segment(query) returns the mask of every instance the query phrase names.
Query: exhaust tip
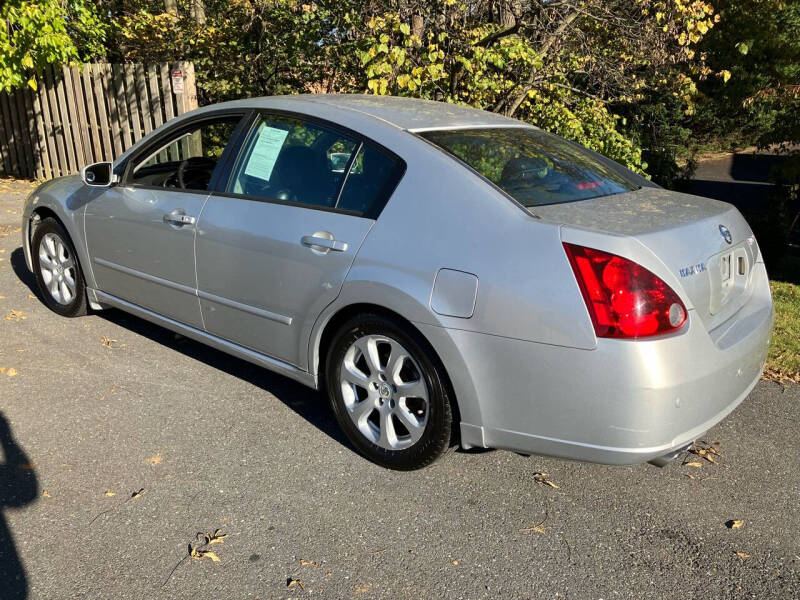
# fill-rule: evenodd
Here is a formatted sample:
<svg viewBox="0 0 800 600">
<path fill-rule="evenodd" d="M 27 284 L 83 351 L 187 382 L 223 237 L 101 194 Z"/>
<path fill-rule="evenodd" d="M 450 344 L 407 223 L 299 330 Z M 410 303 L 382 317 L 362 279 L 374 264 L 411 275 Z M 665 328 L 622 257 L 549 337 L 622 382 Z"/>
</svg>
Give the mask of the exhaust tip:
<svg viewBox="0 0 800 600">
<path fill-rule="evenodd" d="M 648 463 L 657 467 L 662 468 L 666 466 L 676 458 L 686 452 L 692 446 L 693 442 L 692 442 L 661 456 L 651 459 Z"/>
</svg>

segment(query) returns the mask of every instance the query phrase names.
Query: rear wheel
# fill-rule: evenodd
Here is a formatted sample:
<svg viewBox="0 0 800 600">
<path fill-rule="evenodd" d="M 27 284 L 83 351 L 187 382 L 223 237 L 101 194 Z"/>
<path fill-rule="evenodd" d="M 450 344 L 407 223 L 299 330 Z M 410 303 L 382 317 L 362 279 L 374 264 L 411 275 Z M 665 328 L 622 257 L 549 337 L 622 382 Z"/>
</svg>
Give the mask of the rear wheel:
<svg viewBox="0 0 800 600">
<path fill-rule="evenodd" d="M 326 361 L 326 381 L 329 398 L 340 426 L 357 449 L 371 460 L 385 467 L 402 470 L 418 469 L 430 464 L 449 447 L 452 418 L 452 412 L 443 373 L 421 337 L 391 320 L 379 315 L 362 315 L 354 318 L 343 325 L 333 339 Z"/>
<path fill-rule="evenodd" d="M 46 218 L 40 222 L 34 231 L 31 246 L 32 261 L 38 286 L 44 301 L 51 310 L 63 316 L 72 317 L 84 315 L 87 311 L 85 284 L 76 253 L 68 235 L 59 222 L 52 218 Z"/>
</svg>

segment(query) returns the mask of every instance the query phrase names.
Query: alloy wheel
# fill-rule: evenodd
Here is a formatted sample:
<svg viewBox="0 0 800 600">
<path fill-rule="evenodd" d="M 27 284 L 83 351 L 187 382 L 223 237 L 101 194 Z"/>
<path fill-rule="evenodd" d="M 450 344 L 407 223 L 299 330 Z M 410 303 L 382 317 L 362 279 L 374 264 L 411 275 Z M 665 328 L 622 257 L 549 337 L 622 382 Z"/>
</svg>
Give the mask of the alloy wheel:
<svg viewBox="0 0 800 600">
<path fill-rule="evenodd" d="M 343 400 L 349 416 L 361 434 L 377 446 L 389 450 L 402 450 L 414 445 L 423 435 L 427 424 L 429 409 L 429 392 L 420 367 L 405 347 L 395 340 L 383 335 L 366 335 L 355 340 L 346 351 L 340 368 L 339 379 Z"/>
<path fill-rule="evenodd" d="M 48 292 L 55 301 L 62 305 L 68 305 L 73 301 L 76 295 L 77 286 L 76 282 L 77 278 L 76 263 L 66 244 L 58 234 L 50 232 L 43 237 L 39 246 L 39 263 L 42 279 Z"/>
</svg>

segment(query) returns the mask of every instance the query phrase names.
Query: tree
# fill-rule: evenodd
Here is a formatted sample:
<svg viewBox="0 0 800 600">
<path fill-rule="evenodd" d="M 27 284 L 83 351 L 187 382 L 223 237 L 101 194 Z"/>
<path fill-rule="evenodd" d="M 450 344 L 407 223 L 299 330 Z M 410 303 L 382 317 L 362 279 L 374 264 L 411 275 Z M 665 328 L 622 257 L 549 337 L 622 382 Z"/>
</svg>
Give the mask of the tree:
<svg viewBox="0 0 800 600">
<path fill-rule="evenodd" d="M 102 52 L 105 28 L 99 18 L 94 4 L 87 0 L 70 0 L 63 2 L 56 0 L 5 0 L 0 7 L 0 91 L 6 91 L 27 84 L 36 89 L 36 75 L 41 75 L 45 66 L 51 64 L 58 65 L 81 61 Z"/>
<path fill-rule="evenodd" d="M 317 2 L 292 0 L 206 0 L 206 21 L 200 24 L 190 17 L 191 0 L 178 0 L 176 12 L 165 12 L 163 0 L 106 0 L 105 6 L 113 18 L 109 47 L 112 58 L 147 62 L 179 58 L 195 62 L 201 99 L 207 102 L 250 95 L 316 91 L 407 95 L 473 106 L 529 121 L 586 145 L 634 169 L 645 172 L 647 166 L 639 144 L 649 139 L 639 134 L 652 125 L 693 112 L 698 81 L 715 75 L 695 48 L 718 20 L 710 4 L 697 0 L 321 0 Z M 668 116 L 644 108 L 659 105 L 666 96 L 672 107 Z M 651 143 L 650 154 L 662 151 Z M 674 163 L 674 152 L 664 160 Z"/>
</svg>

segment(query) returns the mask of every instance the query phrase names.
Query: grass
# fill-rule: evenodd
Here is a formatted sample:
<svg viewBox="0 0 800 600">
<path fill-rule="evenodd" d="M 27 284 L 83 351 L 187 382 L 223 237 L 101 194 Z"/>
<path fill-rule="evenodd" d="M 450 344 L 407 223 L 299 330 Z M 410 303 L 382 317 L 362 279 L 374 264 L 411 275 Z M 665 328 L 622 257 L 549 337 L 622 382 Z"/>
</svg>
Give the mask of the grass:
<svg viewBox="0 0 800 600">
<path fill-rule="evenodd" d="M 773 277 L 770 283 L 775 307 L 775 320 L 772 341 L 768 358 L 766 372 L 767 377 L 781 381 L 789 380 L 800 383 L 800 257 L 790 257 L 785 260 L 784 266 Z"/>
</svg>

